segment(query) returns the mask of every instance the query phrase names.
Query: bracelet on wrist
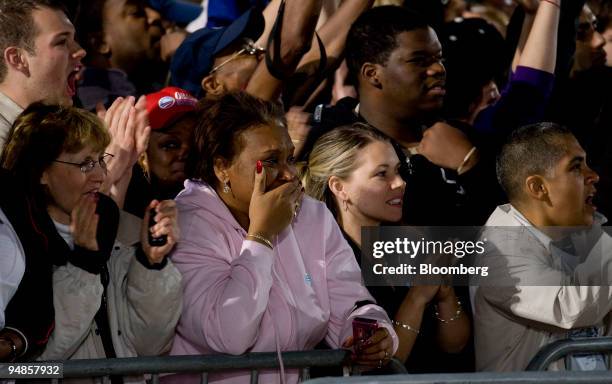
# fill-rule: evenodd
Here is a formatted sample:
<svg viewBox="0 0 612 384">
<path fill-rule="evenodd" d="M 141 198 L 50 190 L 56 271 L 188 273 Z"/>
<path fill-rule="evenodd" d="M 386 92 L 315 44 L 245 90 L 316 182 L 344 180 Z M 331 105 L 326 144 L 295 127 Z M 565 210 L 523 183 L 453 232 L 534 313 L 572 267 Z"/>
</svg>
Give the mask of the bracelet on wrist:
<svg viewBox="0 0 612 384">
<path fill-rule="evenodd" d="M 467 153 L 462 162 L 456 170 L 457 174 L 461 174 L 464 168 L 476 150 L 477 148 L 474 146 L 473 146 L 468 153 Z"/>
<path fill-rule="evenodd" d="M 397 326 L 401 328 L 411 332 L 418 336 L 420 331 L 420 330 L 409 325 L 405 323 L 400 322 L 395 320 L 391 320 L 392 324 Z"/>
<path fill-rule="evenodd" d="M 264 236 L 260 234 L 257 233 L 251 234 L 250 233 L 246 235 L 246 239 L 250 239 L 258 242 L 269 247 L 270 249 L 274 249 L 272 242 Z"/>
<path fill-rule="evenodd" d="M 551 0 L 541 0 L 541 2 L 544 2 L 549 3 L 560 9 L 560 4 L 558 2 Z"/>
<path fill-rule="evenodd" d="M 461 303 L 458 299 L 457 301 L 457 309 L 454 315 L 452 316 L 448 319 L 442 319 L 440 316 L 439 312 L 438 305 L 434 305 L 435 311 L 435 316 L 437 320 L 444 324 L 446 324 L 454 321 L 460 318 L 463 311 Z"/>
</svg>

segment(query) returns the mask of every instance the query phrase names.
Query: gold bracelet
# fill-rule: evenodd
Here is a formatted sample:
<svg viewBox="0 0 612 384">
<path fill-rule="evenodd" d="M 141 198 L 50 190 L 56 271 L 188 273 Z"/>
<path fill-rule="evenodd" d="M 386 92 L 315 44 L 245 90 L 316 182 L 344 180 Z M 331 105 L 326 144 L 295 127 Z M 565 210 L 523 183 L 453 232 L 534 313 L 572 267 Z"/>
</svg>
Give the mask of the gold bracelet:
<svg viewBox="0 0 612 384">
<path fill-rule="evenodd" d="M 435 311 L 435 315 L 436 319 L 440 321 L 441 323 L 446 324 L 454 321 L 460 318 L 462 313 L 462 307 L 461 303 L 458 299 L 457 302 L 457 307 L 458 307 L 454 315 L 448 319 L 446 320 L 441 318 L 439 314 L 438 306 L 434 304 Z"/>
<path fill-rule="evenodd" d="M 392 323 L 393 324 L 409 331 L 412 332 L 418 336 L 420 331 L 419 329 L 414 328 L 409 325 L 405 323 L 400 322 L 392 319 L 391 321 Z"/>
<path fill-rule="evenodd" d="M 477 148 L 474 145 L 466 155 L 463 160 L 460 166 L 456 169 L 457 174 L 461 174 L 462 171 L 465 166 Z"/>
<path fill-rule="evenodd" d="M 267 246 L 271 249 L 273 249 L 273 245 L 271 241 L 262 235 L 257 233 L 253 234 L 247 234 L 246 239 L 251 238 L 251 239 L 263 244 Z"/>
</svg>

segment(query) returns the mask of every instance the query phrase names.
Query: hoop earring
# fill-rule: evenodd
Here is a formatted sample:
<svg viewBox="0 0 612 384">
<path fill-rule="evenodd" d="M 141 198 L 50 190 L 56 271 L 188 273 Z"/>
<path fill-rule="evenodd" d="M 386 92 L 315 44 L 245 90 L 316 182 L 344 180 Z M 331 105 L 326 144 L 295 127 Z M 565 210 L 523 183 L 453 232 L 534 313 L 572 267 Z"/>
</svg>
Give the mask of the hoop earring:
<svg viewBox="0 0 612 384">
<path fill-rule="evenodd" d="M 232 190 L 231 189 L 227 181 L 224 181 L 223 190 L 223 192 L 227 194 L 228 193 Z"/>
</svg>

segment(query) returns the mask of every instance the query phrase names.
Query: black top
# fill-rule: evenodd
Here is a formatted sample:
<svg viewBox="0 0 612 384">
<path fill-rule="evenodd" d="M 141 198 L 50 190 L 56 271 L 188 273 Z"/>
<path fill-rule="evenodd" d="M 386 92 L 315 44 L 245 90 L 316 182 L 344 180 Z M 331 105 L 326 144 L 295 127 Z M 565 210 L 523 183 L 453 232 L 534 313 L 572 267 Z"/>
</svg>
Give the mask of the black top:
<svg viewBox="0 0 612 384">
<path fill-rule="evenodd" d="M 473 342 L 469 343 L 463 351 L 457 354 L 451 354 L 441 351 L 437 346 L 437 321 L 434 315 L 433 305 L 427 305 L 423 315 L 420 331 L 412 350 L 405 364 L 410 373 L 466 372 L 474 371 L 474 361 Z M 376 301 L 387 313 L 392 320 L 410 289 L 408 286 L 367 286 L 369 291 Z M 343 235 L 353 250 L 359 264 L 361 265 L 361 249 L 343 230 Z M 467 296 L 467 289 L 456 292 L 463 304 L 464 310 L 469 309 L 469 302 Z"/>
</svg>

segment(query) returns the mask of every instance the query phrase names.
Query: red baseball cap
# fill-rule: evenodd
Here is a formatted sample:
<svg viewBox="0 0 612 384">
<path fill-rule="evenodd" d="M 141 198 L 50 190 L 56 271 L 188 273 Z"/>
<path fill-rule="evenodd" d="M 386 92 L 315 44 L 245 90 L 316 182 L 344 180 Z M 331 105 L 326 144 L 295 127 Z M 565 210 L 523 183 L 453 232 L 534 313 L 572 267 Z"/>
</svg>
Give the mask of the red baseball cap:
<svg viewBox="0 0 612 384">
<path fill-rule="evenodd" d="M 155 130 L 164 128 L 187 112 L 195 111 L 198 100 L 187 91 L 176 87 L 167 87 L 155 93 L 146 95 L 146 106 L 149 116 L 149 122 L 152 130 Z"/>
</svg>

